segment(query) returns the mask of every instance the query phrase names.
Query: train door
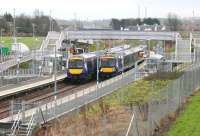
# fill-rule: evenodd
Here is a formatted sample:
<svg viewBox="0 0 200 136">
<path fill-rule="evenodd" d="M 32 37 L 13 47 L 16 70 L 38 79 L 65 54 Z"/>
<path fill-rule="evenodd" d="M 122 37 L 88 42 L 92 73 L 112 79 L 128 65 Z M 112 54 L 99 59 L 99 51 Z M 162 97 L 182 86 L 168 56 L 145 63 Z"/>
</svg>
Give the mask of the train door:
<svg viewBox="0 0 200 136">
<path fill-rule="evenodd" d="M 121 56 L 117 58 L 117 64 L 119 73 L 120 72 L 124 71 L 122 70 L 123 68 L 122 56 Z"/>
</svg>

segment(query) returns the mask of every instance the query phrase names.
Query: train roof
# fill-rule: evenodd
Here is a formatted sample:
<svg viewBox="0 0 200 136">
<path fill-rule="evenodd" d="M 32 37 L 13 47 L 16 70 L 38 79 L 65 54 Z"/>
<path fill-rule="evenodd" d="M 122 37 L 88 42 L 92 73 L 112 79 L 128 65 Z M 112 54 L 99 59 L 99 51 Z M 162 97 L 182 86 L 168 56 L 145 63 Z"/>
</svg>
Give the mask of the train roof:
<svg viewBox="0 0 200 136">
<path fill-rule="evenodd" d="M 123 50 L 115 53 L 117 54 L 126 56 L 127 55 L 132 54 L 130 53 L 135 53 L 140 51 L 144 51 L 143 50 L 145 46 L 136 46 L 138 47 L 133 47 L 129 49 Z"/>
<path fill-rule="evenodd" d="M 126 45 L 122 45 L 108 49 L 107 52 L 108 53 L 113 53 L 117 52 L 131 48 L 131 46 L 129 45 L 124 44 Z"/>
<path fill-rule="evenodd" d="M 76 57 L 81 57 L 86 59 L 89 58 L 96 57 L 98 54 L 101 55 L 105 53 L 105 51 L 101 50 L 99 51 L 93 52 L 85 53 L 77 55 L 74 55 L 69 58 Z"/>
<path fill-rule="evenodd" d="M 88 58 L 96 57 L 97 55 L 94 53 L 82 53 L 84 54 L 74 55 L 69 58 L 74 58 L 79 57 L 87 59 Z"/>
</svg>

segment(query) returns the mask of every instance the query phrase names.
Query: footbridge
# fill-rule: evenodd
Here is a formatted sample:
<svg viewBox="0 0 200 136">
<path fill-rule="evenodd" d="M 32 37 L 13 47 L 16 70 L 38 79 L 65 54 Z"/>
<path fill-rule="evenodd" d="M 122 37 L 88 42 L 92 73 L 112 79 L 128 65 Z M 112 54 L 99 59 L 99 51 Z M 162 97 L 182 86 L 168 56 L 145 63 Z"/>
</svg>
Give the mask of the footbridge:
<svg viewBox="0 0 200 136">
<path fill-rule="evenodd" d="M 72 39 L 70 40 L 77 39 L 83 39 L 87 40 L 88 39 L 99 40 L 103 39 L 104 40 L 113 40 L 118 39 L 135 40 L 164 40 L 175 41 L 177 37 L 181 37 L 179 33 L 177 32 L 143 32 L 127 31 L 123 31 L 105 30 L 90 30 L 74 31 L 67 30 L 63 31 L 64 35 L 65 35 L 66 39 Z"/>
</svg>

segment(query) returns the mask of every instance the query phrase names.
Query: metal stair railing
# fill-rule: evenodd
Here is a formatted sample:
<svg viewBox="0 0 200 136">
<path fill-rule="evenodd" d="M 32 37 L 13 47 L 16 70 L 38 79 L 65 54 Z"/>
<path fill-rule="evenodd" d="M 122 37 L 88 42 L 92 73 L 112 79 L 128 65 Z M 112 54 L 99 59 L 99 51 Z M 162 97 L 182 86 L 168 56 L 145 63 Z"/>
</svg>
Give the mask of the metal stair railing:
<svg viewBox="0 0 200 136">
<path fill-rule="evenodd" d="M 32 132 L 32 129 L 34 128 L 32 128 L 34 124 L 34 113 L 33 113 L 30 120 L 28 124 L 27 131 L 26 130 L 27 134 L 26 136 L 30 136 Z"/>
<path fill-rule="evenodd" d="M 16 135 L 16 131 L 19 127 L 21 119 L 21 111 L 18 111 L 18 113 L 15 121 L 14 122 L 12 127 L 11 128 L 11 135 L 9 136 L 15 136 Z"/>
</svg>

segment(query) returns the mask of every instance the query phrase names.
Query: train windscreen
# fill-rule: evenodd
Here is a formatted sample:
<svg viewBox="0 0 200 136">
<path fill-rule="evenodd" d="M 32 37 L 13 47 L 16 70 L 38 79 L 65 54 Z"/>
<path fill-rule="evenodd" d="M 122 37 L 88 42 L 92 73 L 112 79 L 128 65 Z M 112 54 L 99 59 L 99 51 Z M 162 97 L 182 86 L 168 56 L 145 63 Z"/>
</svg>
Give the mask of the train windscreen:
<svg viewBox="0 0 200 136">
<path fill-rule="evenodd" d="M 116 64 L 116 60 L 113 58 L 101 58 L 100 66 L 103 67 L 114 67 Z"/>
<path fill-rule="evenodd" d="M 68 68 L 83 68 L 84 66 L 84 64 L 83 59 L 70 59 L 68 64 Z"/>
</svg>

